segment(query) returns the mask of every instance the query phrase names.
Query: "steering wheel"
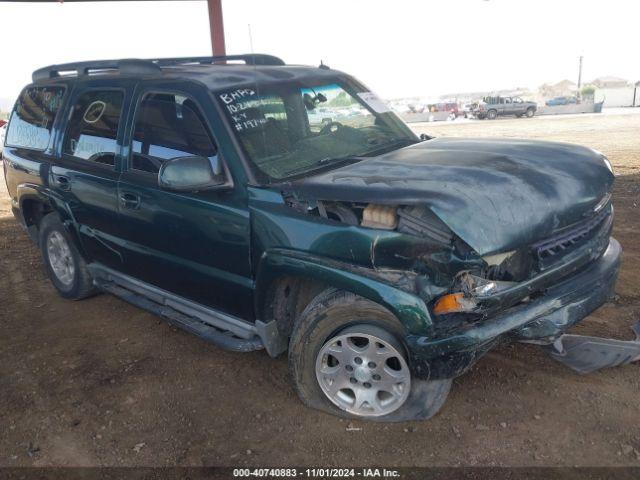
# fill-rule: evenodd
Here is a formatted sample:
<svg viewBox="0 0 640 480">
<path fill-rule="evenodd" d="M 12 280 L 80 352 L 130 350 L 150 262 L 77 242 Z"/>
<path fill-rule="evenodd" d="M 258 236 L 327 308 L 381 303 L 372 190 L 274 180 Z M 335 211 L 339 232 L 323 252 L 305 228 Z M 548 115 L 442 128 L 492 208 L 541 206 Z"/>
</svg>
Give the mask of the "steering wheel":
<svg viewBox="0 0 640 480">
<path fill-rule="evenodd" d="M 344 128 L 344 125 L 338 122 L 333 121 L 329 121 L 322 127 L 319 133 L 322 135 L 333 133 L 337 132 L 339 129 Z"/>
</svg>

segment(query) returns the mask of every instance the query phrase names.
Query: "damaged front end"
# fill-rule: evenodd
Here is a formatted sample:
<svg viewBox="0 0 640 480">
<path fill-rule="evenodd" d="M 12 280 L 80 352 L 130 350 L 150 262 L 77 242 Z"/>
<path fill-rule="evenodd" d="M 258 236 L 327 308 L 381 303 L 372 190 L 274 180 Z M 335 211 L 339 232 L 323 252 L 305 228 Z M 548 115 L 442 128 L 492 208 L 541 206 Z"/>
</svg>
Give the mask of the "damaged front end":
<svg viewBox="0 0 640 480">
<path fill-rule="evenodd" d="M 369 271 L 377 277 L 418 296 L 424 301 L 432 318 L 433 328 L 428 334 L 409 334 L 406 339 L 410 352 L 412 369 L 418 378 L 433 379 L 455 377 L 465 372 L 485 353 L 499 341 L 524 341 L 550 345 L 558 341 L 566 330 L 612 297 L 620 263 L 621 248 L 611 236 L 613 210 L 608 193 L 595 212 L 578 222 L 556 230 L 553 234 L 516 249 L 482 256 L 459 237 L 436 215 L 426 206 L 385 204 L 315 200 L 310 202 L 290 194 L 285 196 L 289 205 L 303 212 L 350 225 L 380 231 L 371 246 Z"/>
<path fill-rule="evenodd" d="M 549 237 L 514 251 L 483 257 L 484 267 L 458 272 L 448 293 L 434 300 L 430 305 L 434 317 L 435 333 L 433 337 L 413 337 L 409 339 L 415 363 L 420 364 L 431 378 L 440 378 L 464 372 L 484 353 L 500 340 L 529 342 L 544 345 L 556 345 L 555 357 L 570 366 L 579 365 L 584 371 L 623 362 L 619 355 L 627 354 L 627 360 L 634 357 L 628 351 L 638 351 L 638 344 L 622 346 L 613 342 L 604 342 L 597 345 L 611 345 L 608 353 L 601 351 L 599 356 L 578 355 L 586 350 L 573 349 L 573 356 L 563 355 L 560 348 L 565 331 L 585 317 L 612 297 L 620 265 L 621 249 L 617 241 L 611 237 L 613 208 L 608 198 L 599 210 L 584 220 L 559 230 Z M 574 338 L 573 343 L 584 344 Z"/>
</svg>

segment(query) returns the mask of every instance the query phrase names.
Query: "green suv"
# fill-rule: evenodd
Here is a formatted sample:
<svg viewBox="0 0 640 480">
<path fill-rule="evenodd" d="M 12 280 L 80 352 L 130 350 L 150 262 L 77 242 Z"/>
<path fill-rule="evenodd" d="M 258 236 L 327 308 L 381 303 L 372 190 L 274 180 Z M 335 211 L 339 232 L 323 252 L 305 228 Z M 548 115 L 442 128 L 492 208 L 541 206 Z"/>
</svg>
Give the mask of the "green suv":
<svg viewBox="0 0 640 480">
<path fill-rule="evenodd" d="M 608 160 L 597 151 L 574 145 L 523 140 L 418 138 L 383 102 L 352 76 L 329 68 L 286 65 L 277 57 L 254 54 L 222 57 L 97 61 L 51 66 L 36 71 L 14 107 L 6 137 L 3 166 L 14 213 L 41 250 L 48 276 L 62 297 L 79 300 L 103 290 L 150 311 L 212 343 L 233 351 L 265 350 L 272 358 L 287 352 L 294 384 L 304 404 L 338 415 L 392 421 L 431 417 L 442 406 L 452 382 L 499 342 L 525 341 L 549 344 L 611 297 L 622 253 L 611 234 L 613 212 L 610 193 L 614 177 Z"/>
</svg>

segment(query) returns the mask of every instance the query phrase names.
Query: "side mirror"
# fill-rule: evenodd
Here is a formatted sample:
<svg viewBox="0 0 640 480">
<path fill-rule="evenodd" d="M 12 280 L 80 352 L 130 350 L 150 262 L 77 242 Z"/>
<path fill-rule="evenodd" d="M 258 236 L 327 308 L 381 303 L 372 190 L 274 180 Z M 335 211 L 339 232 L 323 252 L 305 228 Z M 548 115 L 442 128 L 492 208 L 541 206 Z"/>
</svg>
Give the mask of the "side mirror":
<svg viewBox="0 0 640 480">
<path fill-rule="evenodd" d="M 225 184 L 225 177 L 223 171 L 221 162 L 218 156 L 212 157 L 211 159 L 199 156 L 186 156 L 172 159 L 163 163 L 159 171 L 158 178 L 159 187 L 169 190 L 187 192 L 198 191 Z"/>
<path fill-rule="evenodd" d="M 419 138 L 420 138 L 421 141 L 426 141 L 435 138 L 435 137 L 430 136 L 424 133 L 422 133 Z"/>
</svg>

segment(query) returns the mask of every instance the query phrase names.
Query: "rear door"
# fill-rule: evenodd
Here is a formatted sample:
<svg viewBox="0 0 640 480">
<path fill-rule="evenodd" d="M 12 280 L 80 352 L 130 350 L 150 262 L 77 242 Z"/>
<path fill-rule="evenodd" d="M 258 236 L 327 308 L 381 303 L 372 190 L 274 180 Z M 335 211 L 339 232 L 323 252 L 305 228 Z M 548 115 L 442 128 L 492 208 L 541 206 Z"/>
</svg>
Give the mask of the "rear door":
<svg viewBox="0 0 640 480">
<path fill-rule="evenodd" d="M 117 185 L 122 146 L 123 122 L 125 107 L 130 99 L 130 90 L 124 87 L 113 88 L 112 83 L 99 82 L 85 88 L 77 87 L 71 100 L 67 124 L 58 147 L 61 153 L 60 157 L 52 167 L 49 180 L 51 188 L 64 202 L 78 226 L 81 243 L 90 261 L 96 261 L 118 269 L 123 260 L 114 241 L 118 235 L 118 218 Z"/>
<path fill-rule="evenodd" d="M 145 88 L 138 93 L 137 107 L 131 123 L 128 161 L 118 185 L 125 272 L 150 284 L 198 303 L 219 309 L 233 315 L 245 318 L 253 318 L 252 292 L 253 288 L 250 261 L 249 215 L 245 190 L 240 188 L 229 188 L 196 192 L 174 192 L 160 189 L 158 185 L 158 173 L 162 163 L 172 158 L 197 155 L 213 159 L 220 154 L 210 125 L 217 120 L 207 92 L 186 94 L 175 85 L 175 89 L 164 83 L 162 91 Z"/>
</svg>

